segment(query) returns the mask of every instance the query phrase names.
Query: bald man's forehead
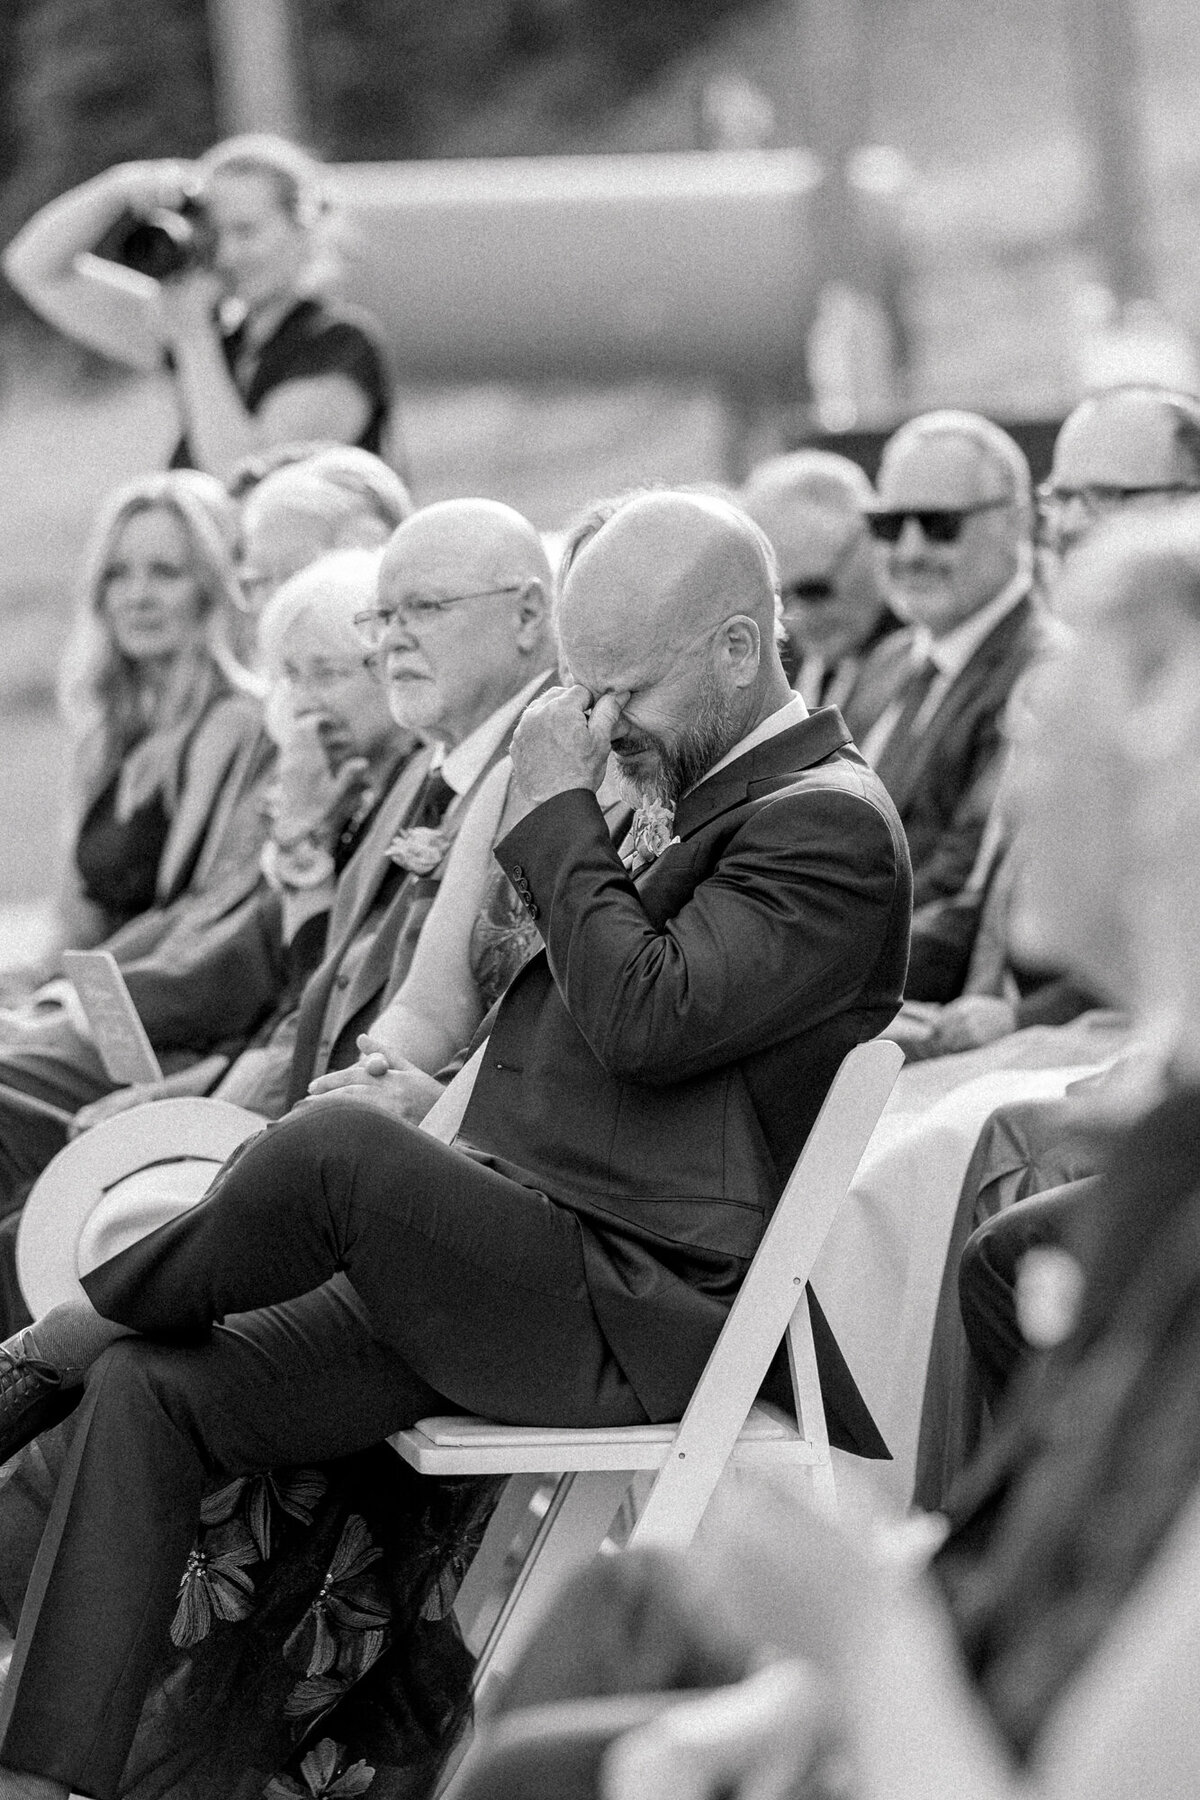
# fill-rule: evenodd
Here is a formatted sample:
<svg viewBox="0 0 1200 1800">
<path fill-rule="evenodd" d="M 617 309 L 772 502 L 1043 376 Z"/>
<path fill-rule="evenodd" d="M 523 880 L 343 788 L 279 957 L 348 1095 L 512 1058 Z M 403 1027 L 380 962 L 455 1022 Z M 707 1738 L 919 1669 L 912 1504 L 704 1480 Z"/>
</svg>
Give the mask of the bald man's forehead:
<svg viewBox="0 0 1200 1800">
<path fill-rule="evenodd" d="M 488 509 L 464 502 L 444 504 L 416 514 L 395 530 L 385 550 L 381 581 L 386 585 L 408 582 L 474 587 L 496 582 L 507 584 L 535 578 L 548 586 L 548 569 L 540 539 L 528 523 L 506 509 Z"/>
<path fill-rule="evenodd" d="M 1193 485 L 1197 475 L 1177 441 L 1177 422 L 1173 412 L 1153 397 L 1126 395 L 1096 402 L 1080 409 L 1065 422 L 1054 447 L 1053 481 L 1063 487 L 1105 486 L 1136 487 L 1178 481 Z"/>
<path fill-rule="evenodd" d="M 881 502 L 885 508 L 953 508 L 1012 494 L 1012 481 L 1009 472 L 989 449 L 964 433 L 947 431 L 905 437 L 886 450 L 878 484 Z"/>
</svg>

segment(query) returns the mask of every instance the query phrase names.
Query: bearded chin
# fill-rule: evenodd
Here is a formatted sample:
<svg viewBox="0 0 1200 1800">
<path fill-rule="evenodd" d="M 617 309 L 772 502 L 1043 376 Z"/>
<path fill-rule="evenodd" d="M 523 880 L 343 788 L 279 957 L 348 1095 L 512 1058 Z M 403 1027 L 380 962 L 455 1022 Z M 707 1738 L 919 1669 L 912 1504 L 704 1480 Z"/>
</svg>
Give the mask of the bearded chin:
<svg viewBox="0 0 1200 1800">
<path fill-rule="evenodd" d="M 741 733 L 733 700 L 725 696 L 711 673 L 697 697 L 693 719 L 671 746 L 655 742 L 655 762 L 635 775 L 619 765 L 619 787 L 623 798 L 636 807 L 660 807 L 672 812 L 682 797 L 731 749 Z"/>
</svg>

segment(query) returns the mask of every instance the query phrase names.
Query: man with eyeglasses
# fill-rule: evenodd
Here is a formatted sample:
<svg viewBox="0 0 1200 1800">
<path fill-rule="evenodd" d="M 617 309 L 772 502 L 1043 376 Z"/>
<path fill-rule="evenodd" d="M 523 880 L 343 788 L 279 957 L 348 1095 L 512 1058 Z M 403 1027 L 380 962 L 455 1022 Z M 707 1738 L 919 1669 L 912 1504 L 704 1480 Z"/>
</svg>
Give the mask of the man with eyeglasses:
<svg viewBox="0 0 1200 1800">
<path fill-rule="evenodd" d="M 848 458 L 818 449 L 803 449 L 767 459 L 752 471 L 741 494 L 742 505 L 770 539 L 779 564 L 781 611 L 793 668 L 793 685 L 811 707 L 836 705 L 857 742 L 886 704 L 888 694 L 862 678 L 871 652 L 901 625 L 888 602 L 880 564 L 865 519 L 877 496 L 863 470 Z"/>
<path fill-rule="evenodd" d="M 504 752 L 523 706 L 545 683 L 554 664 L 550 570 L 535 528 L 511 509 L 488 500 L 457 500 L 424 509 L 401 525 L 384 552 L 376 597 L 364 586 L 358 612 L 361 655 L 373 659 L 394 723 L 425 741 L 393 774 L 346 861 L 318 818 L 307 832 L 302 818 L 272 840 L 265 862 L 271 886 L 261 886 L 210 933 L 177 948 L 169 962 L 156 955 L 124 965 L 126 982 L 160 1057 L 181 1049 L 239 1052 L 224 1074 L 211 1057 L 155 1083 L 115 1091 L 91 1046 L 87 1057 L 0 1061 L 0 1191 L 16 1197 L 65 1141 L 64 1125 L 2 1104 L 4 1079 L 39 1098 L 82 1111 L 80 1122 L 89 1126 L 127 1107 L 180 1092 L 208 1092 L 274 1117 L 305 1092 L 311 1079 L 356 1059 L 358 1036 L 401 980 L 436 888 L 441 862 L 481 780 Z M 301 987 L 288 947 L 307 928 L 306 977 Z"/>
<path fill-rule="evenodd" d="M 1152 384 L 1128 384 L 1099 392 L 1084 399 L 1066 419 L 1056 438 L 1051 474 L 1038 491 L 1042 535 L 1048 549 L 1063 558 L 1101 521 L 1134 508 L 1156 510 L 1200 495 L 1200 397 Z"/>
<path fill-rule="evenodd" d="M 877 504 L 869 515 L 869 527 L 881 550 L 891 603 L 911 624 L 884 643 L 872 658 L 871 678 L 888 684 L 891 700 L 861 744 L 895 802 L 908 836 L 914 871 L 914 907 L 961 892 L 975 863 L 1001 763 L 1003 712 L 1012 686 L 1031 655 L 1037 635 L 1033 599 L 1033 505 L 1029 467 L 1019 445 L 989 419 L 968 412 L 942 411 L 916 417 L 897 431 L 883 448 Z"/>
</svg>

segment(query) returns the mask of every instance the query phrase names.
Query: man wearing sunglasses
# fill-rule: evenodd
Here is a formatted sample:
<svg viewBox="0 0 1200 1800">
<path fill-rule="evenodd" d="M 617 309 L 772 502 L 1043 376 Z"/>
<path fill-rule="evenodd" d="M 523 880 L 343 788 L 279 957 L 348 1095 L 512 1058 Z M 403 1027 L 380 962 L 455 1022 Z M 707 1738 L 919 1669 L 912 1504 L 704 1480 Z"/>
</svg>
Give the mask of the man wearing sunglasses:
<svg viewBox="0 0 1200 1800">
<path fill-rule="evenodd" d="M 1151 384 L 1129 384 L 1096 393 L 1083 400 L 1066 419 L 1056 440 L 1050 477 L 1038 490 L 1042 537 L 1048 548 L 1060 558 L 1066 556 L 1101 521 L 1132 508 L 1156 510 L 1200 495 L 1200 399 L 1193 395 Z"/>
<path fill-rule="evenodd" d="M 1028 464 L 1018 445 L 993 422 L 971 412 L 943 411 L 920 416 L 900 428 L 884 447 L 877 505 L 869 515 L 869 528 L 878 543 L 892 605 L 911 625 L 885 642 L 872 658 L 871 679 L 887 683 L 891 701 L 863 740 L 863 750 L 887 786 L 905 825 L 913 861 L 915 906 L 961 892 L 975 861 L 999 769 L 1003 707 L 1035 643 L 1036 615 L 1031 597 L 1033 502 Z"/>
<path fill-rule="evenodd" d="M 770 539 L 779 564 L 782 621 L 791 655 L 793 685 L 810 707 L 837 705 L 857 742 L 891 697 L 886 689 L 862 678 L 871 652 L 902 623 L 888 604 L 880 561 L 867 526 L 867 515 L 877 496 L 861 467 L 847 458 L 820 449 L 804 449 L 767 459 L 750 473 L 741 502 Z"/>
</svg>

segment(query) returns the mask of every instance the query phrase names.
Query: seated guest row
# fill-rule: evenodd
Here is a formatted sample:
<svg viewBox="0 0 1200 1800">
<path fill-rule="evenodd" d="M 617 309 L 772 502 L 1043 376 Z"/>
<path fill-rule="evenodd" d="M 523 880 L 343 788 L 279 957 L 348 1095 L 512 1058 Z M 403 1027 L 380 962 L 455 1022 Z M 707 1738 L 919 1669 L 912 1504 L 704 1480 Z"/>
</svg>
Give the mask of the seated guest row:
<svg viewBox="0 0 1200 1800">
<path fill-rule="evenodd" d="M 198 905 L 183 933 L 156 937 L 146 955 L 123 957 L 130 986 L 162 1049 L 173 1048 L 193 1062 L 184 1087 L 240 1099 L 268 1117 L 301 1100 L 313 1078 L 322 1103 L 381 1109 L 407 1124 L 417 1123 L 442 1087 L 433 1077 L 456 1059 L 521 962 L 546 940 L 552 989 L 578 1030 L 598 1002 L 603 979 L 616 980 L 620 1003 L 601 1037 L 583 1036 L 602 1069 L 635 1027 L 643 1037 L 612 1073 L 638 1091 L 661 1083 L 655 1037 L 669 1022 L 658 1018 L 652 990 L 687 970 L 686 940 L 680 941 L 671 911 L 649 914 L 651 939 L 627 963 L 607 963 L 592 933 L 557 945 L 539 919 L 551 894 L 556 908 L 570 907 L 571 883 L 537 899 L 522 863 L 483 878 L 493 841 L 512 842 L 559 795 L 579 792 L 579 775 L 537 797 L 552 765 L 558 782 L 592 739 L 594 714 L 604 715 L 612 752 L 634 781 L 641 806 L 630 840 L 629 862 L 639 898 L 659 855 L 679 846 L 663 819 L 678 827 L 693 789 L 721 788 L 722 740 L 745 712 L 745 649 L 720 620 L 715 664 L 711 632 L 689 633 L 664 609 L 649 687 L 664 689 L 663 720 L 672 719 L 670 697 L 693 669 L 692 731 L 656 730 L 657 716 L 625 674 L 615 627 L 605 621 L 614 596 L 596 586 L 594 621 L 577 607 L 580 670 L 596 706 L 584 714 L 585 738 L 570 713 L 557 713 L 534 777 L 514 779 L 498 762 L 523 710 L 547 683 L 554 652 L 549 626 L 550 575 L 536 533 L 513 513 L 490 502 L 454 502 L 416 514 L 391 537 L 378 575 L 367 553 L 344 553 L 287 579 L 262 620 L 264 661 L 276 684 L 269 717 L 283 744 L 272 774 L 258 770 L 273 820 L 260 871 L 224 910 Z M 887 629 L 852 674 L 855 694 L 877 693 L 879 710 L 866 735 L 903 806 L 905 770 L 912 776 L 907 832 L 926 857 L 917 870 L 933 906 L 955 898 L 987 859 L 986 827 L 999 771 L 1000 718 L 1020 662 L 1032 645 L 1027 471 L 1003 433 L 970 415 L 946 414 L 915 422 L 894 440 L 881 476 L 882 504 L 866 508 L 867 532 L 885 545 L 893 588 L 906 591 L 914 618 L 926 606 L 927 631 Z M 746 543 L 752 541 L 770 593 L 773 573 L 769 550 L 732 509 L 701 530 L 705 501 L 680 498 L 655 521 L 651 496 L 599 509 L 567 553 L 567 590 L 614 522 L 638 517 L 665 556 L 706 577 L 711 607 L 746 584 Z M 35 1018 L 16 1029 L 59 1033 L 31 1049 L 27 1036 L 4 1055 L 12 1126 L 5 1127 L 14 1198 L 46 1159 L 45 1119 L 33 1144 L 20 1093 L 47 1098 L 47 1070 L 80 1065 L 79 1050 L 61 1035 L 74 1030 L 95 1070 L 95 1054 L 70 1020 Z M 520 1144 L 501 1158 L 523 1170 L 543 1168 L 570 1208 L 592 1122 L 559 1168 L 536 1105 L 524 1125 L 494 1096 L 491 1114 L 476 1111 L 476 1129 Z M 273 483 L 296 516 L 312 498 L 312 477 L 303 464 L 267 475 L 246 506 L 246 560 L 283 573 L 288 533 L 251 544 L 252 508 L 264 508 Z M 725 971 L 707 998 L 697 990 L 689 1033 L 673 1042 L 669 1087 L 705 1076 L 705 1054 L 688 1046 L 719 1020 L 726 1031 L 736 996 Z M 58 1324 L 41 1322 L 31 1338 L 10 1347 L 16 1394 L 30 1392 L 29 1369 L 55 1366 Z M 856 1394 L 832 1351 L 823 1368 L 834 1429 L 854 1442 Z M 609 1196 L 638 1190 L 638 1155 L 614 1139 L 605 1152 Z M 819 997 L 800 986 L 775 1025 L 773 1009 L 754 1029 L 793 1038 Z M 759 1183 L 778 1181 L 791 1159 L 766 1127 L 767 1162 L 746 1142 L 747 1167 L 760 1163 Z M 617 531 L 613 568 L 633 608 L 639 567 Z M 288 1127 L 307 1119 L 304 1155 L 311 1158 L 339 1127 L 302 1109 Z M 747 1090 L 753 1116 L 763 1131 L 777 1098 L 775 1075 Z M 79 1320 L 67 1320 L 63 1363 L 82 1370 L 105 1336 L 80 1353 Z M 755 622 L 753 683 L 772 662 L 756 600 L 745 615 Z M 784 689 L 760 723 L 806 719 L 803 703 Z M 497 1055 L 494 1067 L 535 1083 L 550 1080 L 551 1065 L 536 1059 L 530 1071 Z M 852 565 L 846 545 L 862 552 L 861 533 L 834 547 L 830 576 Z M 224 1035 L 202 1041 L 206 991 Z M 737 874 L 753 907 L 757 877 L 752 855 Z M 677 1410 L 682 1399 L 647 1401 L 638 1389 L 642 1414 Z M 438 999 L 439 964 L 455 973 L 444 1013 Z M 607 750 L 590 752 L 588 787 L 602 777 Z M 603 1094 L 591 1077 L 576 1130 Z M 829 739 L 816 762 L 834 766 L 844 739 Z M 629 1329 L 659 1341 L 660 1326 L 629 1316 Z M 629 812 L 615 804 L 606 829 L 622 836 Z M 536 700 L 517 731 L 517 744 L 545 711 Z M 854 875 L 866 894 L 883 876 L 864 865 Z M 35 1409 L 8 1446 L 49 1420 Z M 604 1333 L 625 1331 L 620 1308 L 600 1321 Z M 759 757 L 758 734 L 742 732 L 741 754 Z M 493 1050 L 509 1005 L 518 983 L 491 1024 Z M 611 662 L 616 672 L 607 687 L 586 677 Z M 147 1684 L 153 1679 L 152 1648 L 138 1650 Z M 624 1102 L 622 1129 L 637 1141 L 632 1107 Z M 836 1065 L 836 1056 L 814 1078 L 814 1099 Z M 286 1198 L 266 1164 L 263 1191 Z M 804 1129 L 803 1116 L 786 1140 L 793 1156 Z M 464 820 L 470 824 L 460 854 L 450 844 Z M 637 780 L 648 759 L 665 781 Z M 528 1021 L 511 1025 L 517 1058 Z M 152 1335 L 173 1330 L 161 1312 L 154 1315 Z M 733 956 L 721 930 L 718 964 Z M 377 676 L 383 678 L 390 712 L 380 707 Z M 430 906 L 442 875 L 449 878 L 431 915 Z M 241 1178 L 225 1185 L 235 1196 L 246 1192 Z M 1023 648 L 1005 663 L 1010 637 Z M 357 1115 L 354 1135 L 374 1131 Z M 688 525 L 697 535 L 694 551 L 686 550 Z M 363 640 L 348 634 L 355 617 Z M 334 1267 L 350 1272 L 339 1250 Z M 79 1392 L 70 1374 L 64 1395 Z M 214 1301 L 214 1318 L 230 1307 Z"/>
<path fill-rule="evenodd" d="M 456 1144 L 447 1148 L 409 1126 L 414 1100 L 402 1067 L 306 1102 L 232 1158 L 202 1203 L 86 1278 L 103 1309 L 59 1308 L 9 1347 L 5 1449 L 73 1410 L 73 1440 L 25 1606 L 3 1708 L 3 1789 L 116 1793 L 164 1650 L 206 1488 L 277 1467 L 341 1459 L 432 1410 L 466 1408 L 509 1419 L 622 1424 L 678 1415 L 712 1346 L 765 1219 L 845 1051 L 886 1024 L 899 1000 L 911 913 L 907 849 L 894 809 L 832 710 L 812 716 L 788 687 L 774 645 L 774 562 L 762 534 L 724 500 L 662 492 L 599 511 L 570 548 L 557 624 L 570 682 L 527 703 L 511 742 L 514 777 L 529 810 L 498 844 L 500 863 L 545 946 L 504 991 Z M 376 628 L 388 688 L 423 731 L 448 711 L 464 743 L 473 719 L 463 689 L 509 637 L 535 657 L 545 609 L 522 553 L 527 527 L 488 503 L 449 503 L 407 521 L 385 552 Z M 636 831 L 627 871 L 596 798 L 612 753 L 638 806 L 673 809 L 674 838 L 663 845 Z M 834 1367 L 829 1413 L 836 1432 L 853 1416 L 853 1383 Z M 86 1673 L 101 1628 L 119 1679 L 96 1684 Z M 456 637 L 489 653 L 451 662 L 444 646 Z"/>
</svg>

